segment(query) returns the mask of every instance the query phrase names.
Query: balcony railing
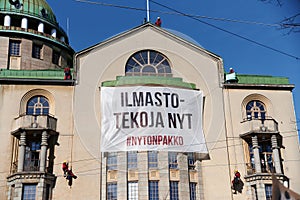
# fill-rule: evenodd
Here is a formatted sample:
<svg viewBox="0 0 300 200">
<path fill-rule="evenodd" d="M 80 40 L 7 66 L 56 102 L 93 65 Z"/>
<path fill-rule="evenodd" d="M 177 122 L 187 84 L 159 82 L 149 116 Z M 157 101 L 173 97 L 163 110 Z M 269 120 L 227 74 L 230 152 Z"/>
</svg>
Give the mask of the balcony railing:
<svg viewBox="0 0 300 200">
<path fill-rule="evenodd" d="M 247 119 L 245 120 L 241 123 L 242 129 L 241 129 L 243 133 L 249 133 L 253 132 L 262 133 L 274 133 L 278 132 L 278 124 L 274 119 L 270 119 L 268 118 L 266 119 Z"/>
<path fill-rule="evenodd" d="M 69 44 L 68 44 L 64 41 L 58 38 L 54 37 L 51 35 L 46 33 L 40 32 L 36 30 L 32 29 L 25 29 L 20 27 L 12 26 L 6 26 L 0 25 L 0 31 L 15 31 L 22 32 L 30 34 L 34 34 L 42 37 L 50 39 L 70 48 Z"/>
<path fill-rule="evenodd" d="M 24 165 L 23 171 L 25 172 L 30 171 L 39 171 L 40 163 L 39 159 L 28 159 L 30 160 L 25 160 Z"/>
<path fill-rule="evenodd" d="M 14 120 L 13 126 L 13 130 L 16 130 L 22 128 L 35 128 L 50 129 L 56 131 L 57 121 L 58 120 L 54 117 L 49 115 L 22 115 L 20 116 Z"/>
<path fill-rule="evenodd" d="M 261 173 L 268 173 L 266 174 L 276 173 L 275 169 L 273 165 L 273 163 L 269 163 L 266 165 L 261 165 Z M 256 174 L 256 173 L 255 169 L 254 164 L 248 163 L 246 163 L 247 173 L 247 175 L 251 175 Z"/>
</svg>

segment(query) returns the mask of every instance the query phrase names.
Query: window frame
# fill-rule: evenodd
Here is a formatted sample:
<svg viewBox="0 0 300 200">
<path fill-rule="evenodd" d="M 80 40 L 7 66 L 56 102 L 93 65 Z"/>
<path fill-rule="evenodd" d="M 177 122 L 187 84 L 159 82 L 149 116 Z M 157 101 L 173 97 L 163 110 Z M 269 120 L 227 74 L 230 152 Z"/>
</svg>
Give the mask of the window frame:
<svg viewBox="0 0 300 200">
<path fill-rule="evenodd" d="M 148 49 L 144 50 L 142 50 L 135 53 L 130 56 L 126 63 L 125 68 L 125 75 L 128 76 L 172 76 L 172 71 L 169 59 L 166 56 L 159 52 L 154 50 Z"/>
<path fill-rule="evenodd" d="M 178 162 L 177 158 L 178 154 L 177 152 L 168 152 L 168 157 L 169 169 L 178 169 Z"/>
<path fill-rule="evenodd" d="M 265 184 L 265 190 L 266 200 L 272 200 L 272 184 Z"/>
<path fill-rule="evenodd" d="M 170 181 L 170 200 L 179 200 L 179 182 L 177 181 Z"/>
<path fill-rule="evenodd" d="M 43 51 L 43 45 L 34 43 L 32 45 L 32 58 L 41 59 L 43 59 L 42 53 Z"/>
<path fill-rule="evenodd" d="M 117 200 L 118 196 L 117 189 L 117 183 L 115 182 L 111 183 L 107 183 L 107 188 L 106 193 L 107 191 L 106 196 L 107 194 L 107 200 Z M 110 194 L 110 191 L 112 195 L 108 195 Z"/>
<path fill-rule="evenodd" d="M 37 184 L 23 184 L 22 187 L 22 200 L 34 200 L 36 199 L 37 189 Z M 27 190 L 28 188 L 28 192 Z"/>
<path fill-rule="evenodd" d="M 129 170 L 132 169 L 137 169 L 138 165 L 137 167 L 138 160 L 137 155 L 138 157 L 137 153 L 138 155 L 137 151 L 128 151 L 127 154 L 127 167 Z"/>
<path fill-rule="evenodd" d="M 118 164 L 118 153 L 116 152 L 108 152 L 107 156 L 107 160 L 106 163 L 107 161 L 106 167 L 107 165 L 107 170 L 117 170 Z"/>
<path fill-rule="evenodd" d="M 59 65 L 60 65 L 60 60 L 61 56 L 60 52 L 53 50 L 52 53 L 52 64 Z"/>
<path fill-rule="evenodd" d="M 10 40 L 9 43 L 9 56 L 20 56 L 21 54 L 20 55 L 21 51 L 21 41 L 19 40 Z"/>
<path fill-rule="evenodd" d="M 191 182 L 189 183 L 190 195 L 190 200 L 196 200 L 197 198 L 196 199 L 197 195 L 197 183 Z"/>
<path fill-rule="evenodd" d="M 128 182 L 127 184 L 128 188 L 127 193 L 128 191 L 128 200 L 137 200 L 139 199 L 138 186 L 138 182 L 136 181 L 132 182 Z"/>
<path fill-rule="evenodd" d="M 148 151 L 148 168 L 150 169 L 154 169 L 158 168 L 158 152 L 156 151 Z"/>
<path fill-rule="evenodd" d="M 258 100 L 252 100 L 247 103 L 245 108 L 246 112 L 246 116 L 248 120 L 255 119 L 266 119 L 267 116 L 266 115 L 267 113 L 265 104 L 262 101 Z"/>
<path fill-rule="evenodd" d="M 149 181 L 149 200 L 159 200 L 159 181 Z"/>
<path fill-rule="evenodd" d="M 49 115 L 50 107 L 49 99 L 44 96 L 40 95 L 37 95 L 32 97 L 27 101 L 26 106 L 26 115 Z"/>
</svg>

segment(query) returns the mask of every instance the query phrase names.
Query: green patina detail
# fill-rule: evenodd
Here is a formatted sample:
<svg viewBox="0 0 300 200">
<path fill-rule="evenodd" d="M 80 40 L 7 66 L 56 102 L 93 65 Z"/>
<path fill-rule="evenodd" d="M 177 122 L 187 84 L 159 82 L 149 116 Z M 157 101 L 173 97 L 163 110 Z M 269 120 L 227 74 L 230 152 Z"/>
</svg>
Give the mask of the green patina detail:
<svg viewBox="0 0 300 200">
<path fill-rule="evenodd" d="M 281 77 L 269 76 L 257 75 L 253 75 L 237 74 L 238 82 L 238 84 L 255 84 L 259 85 L 263 84 L 276 85 L 283 85 L 290 84 L 289 79 L 286 77 Z"/>
<path fill-rule="evenodd" d="M 168 77 L 150 76 L 118 76 L 117 75 L 116 80 L 102 82 L 102 86 L 107 87 L 112 87 L 130 85 L 153 85 L 172 86 L 186 88 L 192 89 L 196 89 L 196 85 L 192 83 L 183 82 L 181 78 Z"/>
<path fill-rule="evenodd" d="M 102 86 L 111 87 L 129 85 L 141 85 L 145 84 L 158 85 L 166 85 L 187 88 L 196 89 L 196 85 L 193 83 L 183 82 L 182 78 L 174 77 L 147 76 L 117 76 L 115 80 L 108 81 L 102 82 Z M 9 78 L 32 79 L 43 79 L 64 80 L 64 73 L 63 69 L 56 69 L 50 70 L 52 69 L 42 70 L 16 70 L 0 69 L 0 78 Z M 260 85 L 264 84 L 275 85 L 286 85 L 290 84 L 289 79 L 285 77 L 264 76 L 260 75 L 247 75 L 237 74 L 238 82 L 237 84 L 249 84 Z"/>
<path fill-rule="evenodd" d="M 3 12 L 9 13 L 30 15 L 36 17 L 41 18 L 53 24 L 57 25 L 56 17 L 55 16 L 51 8 L 45 0 L 20 0 L 20 3 L 23 5 L 19 7 L 14 6 L 8 1 L 10 0 L 0 0 L 0 11 Z M 42 11 L 43 8 L 45 12 L 45 15 L 43 16 L 41 11 Z"/>
<path fill-rule="evenodd" d="M 63 80 L 64 78 L 64 71 L 62 70 L 13 70 L 1 69 L 0 72 L 0 78 L 7 78 L 26 79 L 44 79 L 59 80 Z"/>
</svg>

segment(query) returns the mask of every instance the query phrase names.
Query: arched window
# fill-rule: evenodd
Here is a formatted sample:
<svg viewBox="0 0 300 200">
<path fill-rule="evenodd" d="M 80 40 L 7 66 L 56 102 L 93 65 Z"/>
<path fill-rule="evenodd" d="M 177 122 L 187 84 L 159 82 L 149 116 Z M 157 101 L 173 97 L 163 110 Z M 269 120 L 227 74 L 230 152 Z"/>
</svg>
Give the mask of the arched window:
<svg viewBox="0 0 300 200">
<path fill-rule="evenodd" d="M 153 76 L 170 76 L 171 74 L 171 70 L 169 62 L 166 56 L 156 51 L 152 50 L 142 50 L 132 55 L 128 60 L 125 67 L 125 71 L 126 75 L 132 76 L 136 75 L 138 76 L 142 75 Z"/>
<path fill-rule="evenodd" d="M 42 96 L 34 96 L 27 102 L 26 113 L 28 115 L 48 115 L 49 113 L 49 104 L 48 99 Z"/>
<path fill-rule="evenodd" d="M 259 119 L 265 119 L 266 117 L 266 112 L 264 104 L 260 101 L 256 100 L 252 100 L 254 101 L 251 101 L 247 104 L 246 109 L 247 119 L 252 119 L 250 118 Z"/>
</svg>

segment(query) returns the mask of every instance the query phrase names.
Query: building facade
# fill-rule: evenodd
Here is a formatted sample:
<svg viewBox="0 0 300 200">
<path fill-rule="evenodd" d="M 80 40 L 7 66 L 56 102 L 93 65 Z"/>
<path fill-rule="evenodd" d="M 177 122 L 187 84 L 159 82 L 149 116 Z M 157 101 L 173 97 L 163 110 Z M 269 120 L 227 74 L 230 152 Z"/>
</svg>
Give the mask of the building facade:
<svg viewBox="0 0 300 200">
<path fill-rule="evenodd" d="M 262 76 L 225 73 L 222 58 L 184 38 L 150 23 L 146 23 L 74 54 L 64 31 L 60 28 L 50 7 L 44 0 L 30 1 L 15 1 L 1 0 L 0 25 L 0 92 L 0 132 L 1 136 L 0 145 L 1 156 L 0 173 L 0 199 L 20 200 L 31 199 L 43 200 L 54 199 L 138 199 L 143 200 L 154 199 L 271 199 L 272 173 L 285 185 L 296 192 L 300 193 L 299 146 L 292 92 L 294 85 L 285 77 Z M 204 153 L 185 151 L 142 150 L 128 151 L 120 146 L 118 151 L 101 151 L 102 145 L 103 111 L 101 95 L 105 88 L 129 89 L 127 88 L 162 88 L 169 91 L 181 90 L 189 92 L 194 91 L 201 91 L 203 95 L 202 113 L 198 115 L 203 131 L 208 152 Z M 232 190 L 232 183 L 235 171 L 239 171 L 243 185 L 241 192 Z M 62 169 L 62 163 L 69 163 L 68 168 L 77 176 L 67 180 Z M 130 124 L 127 119 L 123 118 L 123 128 Z M 116 98 L 112 96 L 104 101 L 112 101 Z"/>
</svg>

